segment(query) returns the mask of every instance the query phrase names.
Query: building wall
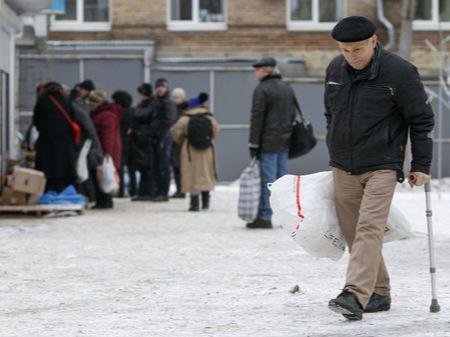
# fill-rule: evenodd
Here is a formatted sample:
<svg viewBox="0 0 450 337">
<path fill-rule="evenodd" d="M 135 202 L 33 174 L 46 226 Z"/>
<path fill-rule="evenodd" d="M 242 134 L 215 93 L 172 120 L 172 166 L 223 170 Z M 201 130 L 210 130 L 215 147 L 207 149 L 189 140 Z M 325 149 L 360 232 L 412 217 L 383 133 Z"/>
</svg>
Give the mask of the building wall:
<svg viewBox="0 0 450 337">
<path fill-rule="evenodd" d="M 49 39 L 62 40 L 74 40 L 96 39 L 100 40 L 121 39 L 150 39 L 156 42 L 156 58 L 175 57 L 222 57 L 226 56 L 259 57 L 268 54 L 278 57 L 300 57 L 305 59 L 311 75 L 322 75 L 328 63 L 338 52 L 336 44 L 330 37 L 329 32 L 289 32 L 286 27 L 286 0 L 228 0 L 227 12 L 228 26 L 227 31 L 211 32 L 179 32 L 167 31 L 166 20 L 167 15 L 166 0 L 112 0 L 112 31 L 95 33 L 83 32 L 52 32 Z M 432 73 L 436 66 L 436 58 L 423 43 L 426 38 L 436 42 L 439 34 L 433 32 L 415 32 L 413 60 L 425 75 Z M 347 0 L 347 15 L 365 15 L 377 22 L 376 0 Z M 401 16 L 401 2 L 396 0 L 385 0 L 386 15 L 394 24 L 399 32 Z M 386 42 L 386 31 L 380 23 L 378 33 L 382 42 Z"/>
</svg>

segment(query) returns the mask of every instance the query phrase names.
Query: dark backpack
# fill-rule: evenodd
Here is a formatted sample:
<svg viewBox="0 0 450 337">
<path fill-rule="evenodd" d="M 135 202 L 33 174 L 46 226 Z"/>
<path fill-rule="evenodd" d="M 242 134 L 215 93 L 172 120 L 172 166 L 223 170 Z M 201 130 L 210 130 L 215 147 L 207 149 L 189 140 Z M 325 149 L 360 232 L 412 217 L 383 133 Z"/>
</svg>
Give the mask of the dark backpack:
<svg viewBox="0 0 450 337">
<path fill-rule="evenodd" d="M 201 150 L 206 150 L 212 146 L 213 132 L 213 125 L 210 119 L 207 117 L 212 115 L 208 113 L 190 116 L 187 132 L 187 138 L 190 145 L 195 148 Z"/>
</svg>

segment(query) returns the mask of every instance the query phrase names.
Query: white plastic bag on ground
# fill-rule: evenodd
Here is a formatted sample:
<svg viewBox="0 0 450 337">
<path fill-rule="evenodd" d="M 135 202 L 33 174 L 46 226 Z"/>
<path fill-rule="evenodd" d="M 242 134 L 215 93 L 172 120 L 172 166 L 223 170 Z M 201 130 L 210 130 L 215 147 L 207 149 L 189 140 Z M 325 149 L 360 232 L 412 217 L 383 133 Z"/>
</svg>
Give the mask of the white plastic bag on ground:
<svg viewBox="0 0 450 337">
<path fill-rule="evenodd" d="M 260 172 L 259 163 L 255 158 L 251 163 L 243 172 L 240 177 L 240 181 L 238 209 L 238 217 L 245 221 L 250 222 L 255 220 L 258 214 L 261 192 L 261 187 Z"/>
<path fill-rule="evenodd" d="M 296 242 L 311 255 L 320 258 L 326 257 L 335 260 L 341 259 L 346 245 L 344 237 L 339 227 L 334 201 L 333 172 L 321 172 L 315 174 L 300 176 L 286 175 L 269 186 L 271 193 L 270 203 L 274 213 L 272 222 L 276 225 L 281 225 Z M 388 242 L 409 237 L 411 233 L 410 226 L 407 220 L 396 207 L 392 204 L 385 232 L 384 242 Z"/>
<path fill-rule="evenodd" d="M 83 145 L 76 162 L 76 170 L 79 184 L 80 183 L 82 183 L 89 179 L 89 172 L 88 168 L 87 157 L 91 147 L 92 143 L 91 139 L 87 139 Z"/>
<path fill-rule="evenodd" d="M 116 193 L 119 189 L 119 178 L 112 159 L 110 155 L 106 155 L 103 161 L 102 171 L 101 188 L 104 193 L 108 194 L 112 194 Z"/>
</svg>

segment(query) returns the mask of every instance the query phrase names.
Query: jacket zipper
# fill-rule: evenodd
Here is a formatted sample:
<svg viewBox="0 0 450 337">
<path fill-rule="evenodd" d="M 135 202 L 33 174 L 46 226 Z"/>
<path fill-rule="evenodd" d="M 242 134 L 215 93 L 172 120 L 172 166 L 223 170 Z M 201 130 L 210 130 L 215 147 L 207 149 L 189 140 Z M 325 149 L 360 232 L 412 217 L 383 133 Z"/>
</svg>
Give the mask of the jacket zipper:
<svg viewBox="0 0 450 337">
<path fill-rule="evenodd" d="M 356 89 L 358 82 L 351 82 L 350 91 L 350 120 L 349 124 L 350 142 L 350 170 L 349 174 L 353 174 L 353 138 L 352 131 L 353 126 L 354 104 Z"/>
<path fill-rule="evenodd" d="M 368 88 L 379 89 L 387 90 L 389 91 L 391 96 L 394 96 L 395 94 L 394 88 L 391 87 L 386 85 L 369 85 L 367 86 Z"/>
</svg>

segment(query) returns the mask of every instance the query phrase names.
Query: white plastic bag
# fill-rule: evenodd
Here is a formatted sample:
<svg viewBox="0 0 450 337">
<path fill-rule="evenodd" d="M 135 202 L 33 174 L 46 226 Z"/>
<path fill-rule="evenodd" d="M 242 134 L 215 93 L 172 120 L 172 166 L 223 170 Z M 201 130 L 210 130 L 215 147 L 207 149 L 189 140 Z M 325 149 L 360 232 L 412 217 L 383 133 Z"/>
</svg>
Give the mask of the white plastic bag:
<svg viewBox="0 0 450 337">
<path fill-rule="evenodd" d="M 244 170 L 240 177 L 239 201 L 238 204 L 238 217 L 245 221 L 250 222 L 255 220 L 258 214 L 261 192 L 261 187 L 260 172 L 259 163 L 255 158 L 251 163 L 249 167 Z"/>
<path fill-rule="evenodd" d="M 83 145 L 76 162 L 76 170 L 79 184 L 80 183 L 82 183 L 89 179 L 89 173 L 87 159 L 92 143 L 91 139 L 87 139 Z"/>
<path fill-rule="evenodd" d="M 343 254 L 345 250 L 345 241 L 338 224 L 333 197 L 333 176 L 328 172 L 322 172 L 314 174 L 301 176 L 285 175 L 269 186 L 271 193 L 270 201 L 273 212 L 273 223 L 276 225 L 281 225 L 296 242 L 308 253 L 313 256 L 321 258 L 327 257 L 333 260 L 338 260 Z"/>
<path fill-rule="evenodd" d="M 104 193 L 108 194 L 112 194 L 116 193 L 119 189 L 119 178 L 112 159 L 110 155 L 105 155 L 103 162 L 102 171 L 101 188 Z"/>
<path fill-rule="evenodd" d="M 384 243 L 386 243 L 394 241 L 413 237 L 414 235 L 411 230 L 411 226 L 408 220 L 405 216 L 395 204 L 391 204 L 390 211 L 385 229 L 384 239 Z"/>
<path fill-rule="evenodd" d="M 311 255 L 320 258 L 325 257 L 335 260 L 341 258 L 345 250 L 346 242 L 338 223 L 334 201 L 334 189 L 332 172 L 322 172 L 314 174 L 301 176 L 286 175 L 269 186 L 271 193 L 270 201 L 273 212 L 273 224 L 281 225 L 296 242 Z M 385 231 L 384 243 L 409 237 L 411 233 L 409 222 L 396 206 L 392 204 Z"/>
</svg>

